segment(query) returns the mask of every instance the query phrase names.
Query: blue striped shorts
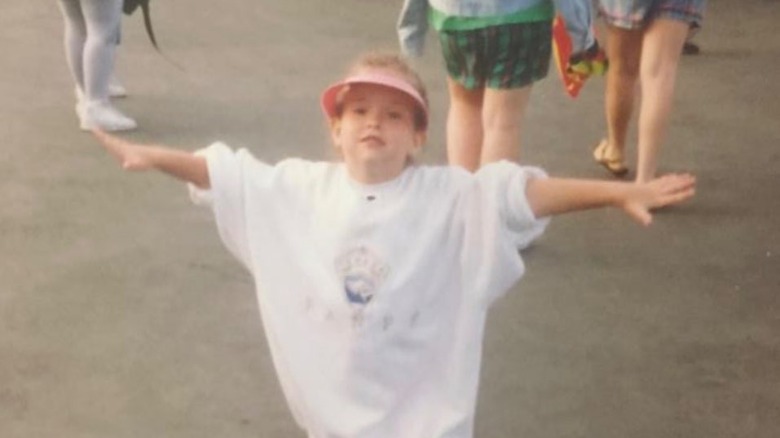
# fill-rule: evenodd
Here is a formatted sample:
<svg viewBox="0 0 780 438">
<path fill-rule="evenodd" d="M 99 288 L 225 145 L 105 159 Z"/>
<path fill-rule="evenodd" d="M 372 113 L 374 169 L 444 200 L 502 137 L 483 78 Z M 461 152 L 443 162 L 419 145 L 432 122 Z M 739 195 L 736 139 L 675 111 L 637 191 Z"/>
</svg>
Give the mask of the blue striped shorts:
<svg viewBox="0 0 780 438">
<path fill-rule="evenodd" d="M 599 13 L 605 20 L 607 24 L 624 29 L 641 29 L 651 21 L 660 18 L 672 19 L 689 23 L 691 27 L 700 27 L 706 0 L 598 0 Z"/>
</svg>

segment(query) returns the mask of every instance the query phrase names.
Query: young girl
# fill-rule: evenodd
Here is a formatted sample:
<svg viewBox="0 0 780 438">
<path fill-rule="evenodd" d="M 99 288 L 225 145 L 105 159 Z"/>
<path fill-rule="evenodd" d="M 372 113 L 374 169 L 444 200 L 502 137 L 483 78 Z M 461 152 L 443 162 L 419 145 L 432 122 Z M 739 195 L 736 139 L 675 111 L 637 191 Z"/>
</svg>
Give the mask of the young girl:
<svg viewBox="0 0 780 438">
<path fill-rule="evenodd" d="M 594 207 L 617 206 L 644 225 L 651 221 L 649 209 L 683 201 L 693 195 L 694 181 L 690 175 L 673 175 L 645 184 L 546 178 L 543 171 L 506 162 L 490 164 L 474 174 L 456 167 L 427 167 L 414 164 L 414 156 L 424 145 L 429 113 L 425 91 L 417 75 L 396 55 L 371 54 L 361 58 L 344 79 L 325 90 L 321 103 L 329 122 L 333 142 L 344 162 L 312 162 L 292 158 L 273 165 L 257 160 L 246 149 L 234 152 L 220 142 L 193 154 L 157 146 L 135 144 L 99 131 L 94 134 L 127 170 L 159 170 L 189 183 L 194 201 L 211 205 L 223 243 L 253 275 L 264 327 L 280 383 L 295 418 L 310 437 L 392 437 L 397 438 L 472 437 L 484 325 L 489 306 L 522 276 L 524 267 L 517 249 L 541 234 L 551 215 Z"/>
</svg>

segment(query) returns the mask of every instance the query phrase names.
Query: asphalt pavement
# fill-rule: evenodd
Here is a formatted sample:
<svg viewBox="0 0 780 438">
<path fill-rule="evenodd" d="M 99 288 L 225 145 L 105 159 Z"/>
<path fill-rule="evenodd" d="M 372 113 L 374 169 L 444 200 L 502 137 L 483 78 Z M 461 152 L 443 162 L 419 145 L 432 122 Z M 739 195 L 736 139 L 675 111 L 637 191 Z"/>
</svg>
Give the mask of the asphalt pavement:
<svg viewBox="0 0 780 438">
<path fill-rule="evenodd" d="M 690 171 L 698 177 L 698 194 L 690 203 L 658 212 L 652 226 L 643 229 L 616 210 L 588 211 L 554 219 L 545 235 L 525 254 L 528 275 L 492 310 L 487 329 L 476 429 L 478 437 L 581 438 L 772 438 L 780 436 L 780 88 L 780 2 L 773 0 L 711 0 L 698 42 L 703 52 L 681 60 L 673 118 L 661 157 L 662 171 Z M 302 437 L 286 407 L 268 354 L 250 278 L 222 247 L 208 211 L 191 205 L 183 186 L 157 174 L 126 175 L 77 125 L 72 84 L 63 56 L 62 21 L 54 1 L 4 1 L 0 3 L 0 304 L 0 438 L 127 438 Z M 131 95 L 116 103 L 141 125 L 130 137 L 194 150 L 216 140 L 247 148 L 270 163 L 291 155 L 320 160 L 333 157 L 318 104 L 319 92 L 343 73 L 348 62 L 365 49 L 396 48 L 394 23 L 401 1 L 330 0 L 244 1 L 171 0 L 151 3 L 159 44 L 176 66 L 150 48 L 139 16 L 126 17 L 116 70 Z M 553 175 L 603 179 L 609 178 L 592 160 L 591 151 L 603 134 L 603 78 L 590 80 L 577 101 L 567 97 L 553 70 L 534 89 L 523 139 L 523 162 L 544 167 Z M 444 164 L 444 118 L 448 99 L 436 40 L 430 37 L 426 55 L 416 63 L 430 90 L 433 115 L 423 162 Z"/>
</svg>

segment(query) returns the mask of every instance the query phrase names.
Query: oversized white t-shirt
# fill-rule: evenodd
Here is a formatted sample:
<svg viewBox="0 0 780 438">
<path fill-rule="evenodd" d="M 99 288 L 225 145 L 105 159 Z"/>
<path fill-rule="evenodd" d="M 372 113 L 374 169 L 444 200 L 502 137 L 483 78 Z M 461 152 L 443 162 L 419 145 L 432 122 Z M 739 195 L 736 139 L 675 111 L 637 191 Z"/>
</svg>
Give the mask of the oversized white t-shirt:
<svg viewBox="0 0 780 438">
<path fill-rule="evenodd" d="M 384 184 L 364 185 L 350 179 L 343 163 L 310 162 L 298 159 L 285 160 L 273 166 L 260 162 L 244 149 L 236 152 L 217 142 L 201 152 L 207 159 L 211 188 L 208 192 L 190 187 L 194 201 L 212 206 L 221 240 L 254 276 L 261 315 L 278 377 L 294 417 L 312 438 L 467 438 L 472 436 L 485 317 L 489 306 L 521 277 L 525 268 L 517 251 L 542 233 L 548 220 L 535 218 L 526 201 L 525 186 L 528 178 L 545 176 L 542 171 L 505 162 L 488 165 L 474 175 L 454 167 L 409 166 L 398 178 Z"/>
</svg>

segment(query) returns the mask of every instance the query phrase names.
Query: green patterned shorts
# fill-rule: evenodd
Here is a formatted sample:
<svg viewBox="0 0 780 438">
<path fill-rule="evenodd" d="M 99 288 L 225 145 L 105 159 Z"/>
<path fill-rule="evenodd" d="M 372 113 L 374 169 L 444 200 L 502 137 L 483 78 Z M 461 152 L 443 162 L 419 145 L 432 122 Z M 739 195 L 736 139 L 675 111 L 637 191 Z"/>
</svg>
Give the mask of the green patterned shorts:
<svg viewBox="0 0 780 438">
<path fill-rule="evenodd" d="M 550 62 L 552 42 L 552 21 L 538 21 L 534 22 L 498 25 L 472 30 L 443 30 L 438 33 L 444 58 L 449 76 L 469 90 L 484 87 L 498 89 L 521 88 L 541 79 L 547 75 Z"/>
</svg>

